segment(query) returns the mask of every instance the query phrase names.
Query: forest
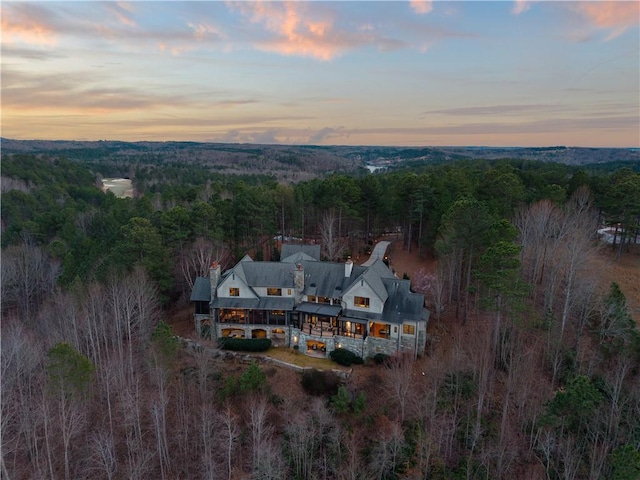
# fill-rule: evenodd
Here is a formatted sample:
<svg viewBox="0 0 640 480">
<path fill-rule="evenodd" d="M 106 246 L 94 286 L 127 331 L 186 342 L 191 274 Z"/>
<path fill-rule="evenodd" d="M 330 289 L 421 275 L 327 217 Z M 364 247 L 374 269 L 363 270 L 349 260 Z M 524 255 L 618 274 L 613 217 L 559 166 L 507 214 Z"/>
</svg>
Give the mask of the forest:
<svg viewBox="0 0 640 480">
<path fill-rule="evenodd" d="M 60 156 L 23 153 L 2 156 L 1 478 L 14 479 L 46 478 L 361 479 L 565 479 L 640 479 L 640 344 L 638 299 L 625 297 L 624 287 L 599 275 L 595 265 L 619 265 L 640 254 L 640 175 L 629 165 L 572 166 L 515 159 L 461 159 L 454 162 L 415 164 L 386 173 L 333 173 L 290 183 L 269 174 L 228 174 L 195 162 L 163 161 L 104 163 Z M 264 363 L 225 360 L 206 350 L 185 350 L 172 332 L 169 311 L 187 305 L 195 277 L 206 274 L 213 259 L 228 268 L 248 252 L 255 259 L 279 259 L 278 238 L 320 242 L 325 260 L 365 259 L 375 240 L 386 233 L 399 234 L 403 249 L 436 261 L 434 270 L 411 277 L 413 289 L 424 294 L 431 313 L 428 347 L 423 356 L 368 359 L 343 381 L 330 371 L 296 372 Z M 136 192 L 134 198 L 119 198 L 100 190 L 102 177 L 130 176 Z M 610 226 L 614 243 L 600 242 L 596 230 Z"/>
</svg>

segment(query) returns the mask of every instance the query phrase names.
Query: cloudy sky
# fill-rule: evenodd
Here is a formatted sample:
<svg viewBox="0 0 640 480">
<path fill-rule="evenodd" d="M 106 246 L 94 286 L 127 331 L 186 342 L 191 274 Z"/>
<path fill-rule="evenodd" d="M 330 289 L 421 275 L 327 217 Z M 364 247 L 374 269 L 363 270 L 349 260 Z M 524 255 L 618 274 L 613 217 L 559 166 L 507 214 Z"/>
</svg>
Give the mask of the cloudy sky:
<svg viewBox="0 0 640 480">
<path fill-rule="evenodd" d="M 15 139 L 162 140 L 343 145 L 398 145 L 587 146 L 640 147 L 640 1 L 577 2 L 529 1 L 464 2 L 396 1 L 254 2 L 237 1 L 147 2 L 2 2 L 2 136 Z"/>
</svg>

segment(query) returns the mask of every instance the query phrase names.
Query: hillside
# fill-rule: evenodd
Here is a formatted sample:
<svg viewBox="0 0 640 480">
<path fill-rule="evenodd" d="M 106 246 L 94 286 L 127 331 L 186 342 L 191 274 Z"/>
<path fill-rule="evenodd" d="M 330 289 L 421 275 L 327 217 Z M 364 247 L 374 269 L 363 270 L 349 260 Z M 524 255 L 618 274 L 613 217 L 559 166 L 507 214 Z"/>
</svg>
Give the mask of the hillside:
<svg viewBox="0 0 640 480">
<path fill-rule="evenodd" d="M 57 141 L 35 140 L 15 140 L 2 138 L 2 154 L 24 153 L 60 156 L 89 163 L 96 162 L 103 164 L 157 165 L 169 162 L 195 165 L 213 169 L 223 174 L 250 174 L 271 175 L 281 180 L 301 181 L 333 172 L 350 173 L 366 169 L 393 169 L 446 163 L 464 159 L 480 159 L 484 160 L 509 159 L 560 163 L 574 166 L 585 165 L 621 164 L 640 171 L 640 149 L 551 147 L 545 148 L 439 147 L 330 146 L 233 144 L 186 142 Z"/>
</svg>

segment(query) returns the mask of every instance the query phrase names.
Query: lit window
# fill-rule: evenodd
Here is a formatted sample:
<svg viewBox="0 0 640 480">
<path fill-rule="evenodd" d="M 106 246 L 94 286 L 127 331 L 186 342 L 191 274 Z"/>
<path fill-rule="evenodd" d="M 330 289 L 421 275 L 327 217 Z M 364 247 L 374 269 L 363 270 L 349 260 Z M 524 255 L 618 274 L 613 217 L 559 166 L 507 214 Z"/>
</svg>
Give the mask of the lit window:
<svg viewBox="0 0 640 480">
<path fill-rule="evenodd" d="M 237 287 L 230 287 L 229 290 L 229 295 L 234 297 L 238 297 L 240 294 L 240 289 Z"/>
<path fill-rule="evenodd" d="M 405 324 L 403 324 L 403 334 L 411 335 L 415 335 L 415 325 Z"/>
<path fill-rule="evenodd" d="M 287 295 L 290 296 L 292 292 L 291 289 L 287 289 Z"/>
<path fill-rule="evenodd" d="M 316 303 L 316 296 L 312 295 L 308 295 L 307 297 L 307 301 L 312 303 Z"/>
<path fill-rule="evenodd" d="M 360 307 L 363 308 L 369 308 L 370 304 L 370 299 L 367 297 L 354 296 L 354 306 Z"/>
<path fill-rule="evenodd" d="M 280 296 L 282 295 L 282 291 L 281 288 L 267 288 L 267 295 L 270 296 Z"/>
</svg>

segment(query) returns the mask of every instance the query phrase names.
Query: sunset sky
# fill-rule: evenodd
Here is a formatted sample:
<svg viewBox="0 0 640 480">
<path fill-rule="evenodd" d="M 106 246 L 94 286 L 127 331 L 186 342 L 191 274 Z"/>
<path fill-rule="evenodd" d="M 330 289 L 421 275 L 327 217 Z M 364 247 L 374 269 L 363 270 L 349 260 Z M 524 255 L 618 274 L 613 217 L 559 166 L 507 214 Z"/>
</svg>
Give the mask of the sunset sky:
<svg viewBox="0 0 640 480">
<path fill-rule="evenodd" d="M 576 2 L 535 1 L 465 2 L 436 1 L 216 2 L 2 2 L 2 137 L 22 139 L 125 140 L 161 140 L 339 145 L 439 145 L 640 147 L 640 1 Z"/>
</svg>

